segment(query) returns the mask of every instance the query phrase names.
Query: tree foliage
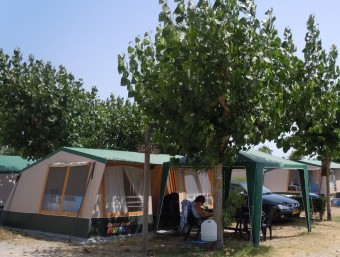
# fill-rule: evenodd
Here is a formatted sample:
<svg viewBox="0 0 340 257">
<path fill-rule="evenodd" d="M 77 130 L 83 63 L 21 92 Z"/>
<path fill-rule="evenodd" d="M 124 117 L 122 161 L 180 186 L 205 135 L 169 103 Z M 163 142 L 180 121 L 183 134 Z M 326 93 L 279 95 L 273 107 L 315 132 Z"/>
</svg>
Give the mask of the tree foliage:
<svg viewBox="0 0 340 257">
<path fill-rule="evenodd" d="M 120 150 L 137 151 L 138 143 L 144 142 L 144 128 L 143 117 L 136 104 L 124 99 L 120 97 L 115 98 L 114 95 L 110 95 L 110 97 L 104 101 L 97 103 L 97 114 L 92 115 L 93 119 L 91 123 L 93 127 L 88 130 L 92 135 L 85 135 L 85 138 L 90 138 L 92 141 L 86 143 L 95 148 Z"/>
<path fill-rule="evenodd" d="M 267 146 L 264 145 L 262 146 L 257 150 L 268 154 L 272 154 L 273 150 L 271 149 Z"/>
<path fill-rule="evenodd" d="M 290 31 L 286 30 L 284 42 L 277 34 L 271 10 L 267 12 L 267 19 L 261 23 L 256 17 L 256 8 L 253 1 L 237 1 L 214 1 L 211 6 L 208 1 L 199 1 L 196 6 L 190 1 L 176 1 L 177 5 L 173 13 L 165 2 L 162 6 L 164 10 L 159 14 L 159 19 L 163 26 L 158 27 L 154 43 L 147 33 L 144 38 L 136 38 L 134 46 L 130 46 L 128 50 L 129 63 L 125 63 L 125 55 L 119 56 L 119 70 L 122 75 L 122 85 L 127 85 L 130 94 L 141 107 L 147 116 L 152 118 L 157 128 L 159 140 L 168 153 L 189 155 L 200 161 L 206 158 L 211 164 L 230 162 L 232 157 L 244 146 L 258 143 L 268 139 L 276 138 L 282 130 L 280 122 L 287 89 L 286 84 L 293 66 L 295 48 L 292 43 Z"/>
<path fill-rule="evenodd" d="M 7 146 L 19 153 L 25 158 L 38 159 L 44 157 L 58 148 L 63 146 L 84 147 L 99 147 L 129 150 L 136 149 L 137 141 L 143 138 L 142 129 L 137 127 L 142 123 L 137 123 L 139 115 L 135 106 L 128 101 L 124 103 L 122 99 L 112 97 L 104 101 L 97 98 L 97 90 L 94 86 L 89 92 L 84 90 L 82 80 L 76 80 L 72 74 L 67 72 L 65 67 L 61 66 L 57 69 L 49 62 L 45 63 L 41 60 L 35 60 L 31 54 L 26 62 L 23 59 L 19 49 L 15 49 L 12 58 L 0 49 L 0 145 Z M 135 123 L 124 123 L 118 120 L 128 120 L 131 114 Z"/>
<path fill-rule="evenodd" d="M 287 112 L 293 125 L 289 134 L 283 134 L 278 141 L 279 146 L 282 146 L 286 152 L 291 146 L 298 151 L 300 155 L 317 155 L 323 163 L 324 174 L 326 174 L 328 220 L 331 220 L 330 205 L 329 172 L 331 159 L 340 157 L 340 127 L 339 96 L 340 84 L 339 79 L 340 71 L 336 61 L 338 55 L 336 47 L 333 45 L 328 53 L 323 49 L 320 37 L 320 32 L 315 22 L 315 18 L 312 14 L 307 21 L 307 32 L 305 37 L 304 60 L 302 64 L 299 68 L 295 80 L 296 84 L 291 94 L 291 98 L 286 105 Z"/>
<path fill-rule="evenodd" d="M 270 9 L 267 13 L 267 18 L 262 22 L 256 18 L 256 7 L 253 1 L 245 0 L 217 0 L 213 1 L 199 0 L 196 5 L 191 1 L 175 0 L 176 4 L 173 13 L 165 1 L 160 1 L 162 8 L 159 18 L 161 24 L 157 29 L 154 42 L 149 34 L 136 38 L 134 44 L 129 45 L 127 57 L 124 53 L 118 57 L 118 70 L 122 74 L 121 85 L 127 86 L 129 93 L 138 104 L 156 133 L 155 138 L 160 142 L 167 153 L 185 155 L 198 164 L 205 160 L 214 166 L 214 206 L 218 231 L 222 231 L 220 216 L 221 211 L 222 173 L 222 163 L 231 165 L 239 150 L 277 137 L 291 125 L 281 122 L 285 110 L 283 107 L 291 91 L 292 79 L 291 72 L 295 70 L 296 58 L 293 54 L 295 50 L 290 31 L 285 29 L 284 40 L 280 38 L 274 26 L 275 19 Z M 223 242 L 223 235 L 218 234 L 218 241 Z"/>
<path fill-rule="evenodd" d="M 288 159 L 290 160 L 294 160 L 292 161 L 296 160 L 299 160 L 303 158 L 304 156 L 297 151 L 298 150 L 293 150 L 289 156 Z"/>
<path fill-rule="evenodd" d="M 340 153 L 340 146 L 339 142 L 340 136 L 339 90 L 340 88 L 339 79 L 340 71 L 336 61 L 338 55 L 336 47 L 333 45 L 328 54 L 322 47 L 322 43 L 320 37 L 320 32 L 316 25 L 314 16 L 310 16 L 307 23 L 307 27 L 308 31 L 305 37 L 304 60 L 298 71 L 298 75 L 295 78 L 295 85 L 291 93 L 291 97 L 286 106 L 293 125 L 290 129 L 292 133 L 288 135 L 282 135 L 279 141 L 279 145 L 286 151 L 293 147 L 303 154 L 308 155 L 316 154 L 322 156 L 338 157 Z"/>
</svg>

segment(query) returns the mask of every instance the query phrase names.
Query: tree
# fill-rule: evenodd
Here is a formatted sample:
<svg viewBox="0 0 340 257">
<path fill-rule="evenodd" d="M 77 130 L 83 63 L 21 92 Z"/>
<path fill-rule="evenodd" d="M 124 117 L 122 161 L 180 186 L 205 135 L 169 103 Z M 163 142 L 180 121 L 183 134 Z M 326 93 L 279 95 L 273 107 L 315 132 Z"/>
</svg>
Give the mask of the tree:
<svg viewBox="0 0 340 257">
<path fill-rule="evenodd" d="M 332 46 L 328 55 L 322 47 L 319 30 L 315 24 L 315 17 L 311 15 L 307 22 L 307 32 L 305 38 L 305 46 L 303 50 L 304 56 L 304 61 L 299 68 L 295 79 L 296 83 L 292 90 L 291 97 L 285 107 L 287 110 L 287 116 L 293 121 L 290 134 L 286 135 L 283 134 L 278 141 L 278 145 L 286 151 L 291 147 L 297 150 L 300 155 L 317 155 L 323 163 L 323 173 L 326 177 L 327 200 L 327 219 L 331 221 L 330 199 L 329 176 L 330 163 L 333 158 L 338 158 L 340 154 L 340 129 L 339 92 L 340 88 L 339 75 L 339 68 L 336 64 L 336 59 L 338 54 L 335 46 Z"/>
<path fill-rule="evenodd" d="M 292 161 L 296 160 L 299 160 L 303 158 L 303 155 L 298 152 L 297 150 L 293 150 L 289 156 L 288 159 L 290 160 L 294 160 Z"/>
<path fill-rule="evenodd" d="M 268 154 L 272 154 L 273 151 L 267 146 L 264 145 L 262 146 L 257 150 Z"/>
<path fill-rule="evenodd" d="M 94 86 L 90 91 L 84 91 L 82 80 L 76 80 L 72 74 L 67 72 L 64 66 L 60 66 L 57 70 L 50 62 L 45 63 L 41 60 L 35 60 L 31 54 L 25 63 L 19 49 L 15 49 L 12 58 L 0 49 L 0 145 L 5 145 L 19 153 L 25 158 L 38 159 L 44 157 L 60 147 L 64 146 L 102 148 L 107 149 L 136 150 L 137 145 L 143 138 L 143 128 L 140 128 L 142 120 L 139 112 L 136 106 L 128 101 L 124 102 L 122 98 L 116 98 L 112 95 L 105 101 L 97 98 L 97 90 Z"/>
<path fill-rule="evenodd" d="M 105 148 L 115 149 L 119 150 L 123 150 L 136 151 L 137 149 L 138 143 L 144 142 L 144 134 L 145 126 L 144 126 L 142 113 L 139 109 L 136 103 L 132 103 L 127 100 L 124 103 L 124 99 L 119 97 L 116 100 L 111 94 L 110 98 L 105 101 L 105 109 L 107 110 L 108 116 L 105 122 L 104 122 L 106 129 L 103 139 L 107 141 Z"/>
<path fill-rule="evenodd" d="M 40 158 L 45 156 L 53 150 L 56 146 L 65 145 L 71 142 L 77 142 L 78 138 L 77 131 L 77 125 L 82 117 L 82 104 L 84 99 L 84 95 L 81 81 L 76 81 L 71 73 L 69 75 L 64 67 L 60 66 L 58 71 L 49 63 L 45 63 L 39 60 L 35 60 L 33 56 L 29 56 L 28 62 L 23 62 L 21 54 L 19 49 L 15 49 L 12 58 L 0 51 L 0 82 L 1 107 L 2 114 L 1 121 L 1 138 L 2 144 L 7 145 L 21 152 L 24 157 L 33 158 Z"/>
<path fill-rule="evenodd" d="M 198 165 L 204 160 L 212 165 L 214 172 L 214 213 L 218 228 L 218 248 L 223 246 L 222 212 L 222 165 L 231 166 L 239 150 L 277 137 L 285 129 L 280 122 L 283 115 L 282 108 L 286 96 L 285 82 L 290 76 L 290 71 L 294 68 L 295 58 L 293 54 L 295 50 L 291 40 L 291 33 L 286 29 L 284 42 L 277 34 L 271 10 L 267 12 L 267 18 L 262 24 L 256 17 L 256 7 L 253 1 L 239 0 L 224 1 L 216 0 L 211 5 L 209 1 L 201 0 L 195 5 L 190 1 L 176 0 L 177 4 L 173 14 L 165 1 L 160 1 L 163 9 L 158 18 L 162 25 L 158 27 L 154 44 L 149 34 L 145 34 L 143 38 L 137 37 L 133 45 L 128 47 L 128 62 L 124 54 L 118 57 L 118 70 L 122 75 L 121 84 L 127 86 L 129 93 L 138 104 L 156 133 L 155 138 L 161 143 L 165 152 L 172 154 L 182 154 Z"/>
<path fill-rule="evenodd" d="M 85 127 L 81 129 L 82 147 L 88 147 L 106 149 L 114 149 L 119 150 L 136 151 L 139 143 L 144 142 L 144 128 L 142 115 L 136 104 L 124 99 L 120 97 L 115 98 L 112 93 L 105 101 L 97 99 L 92 99 L 94 100 L 83 107 L 87 108 L 84 112 L 88 113 L 82 123 Z"/>
</svg>

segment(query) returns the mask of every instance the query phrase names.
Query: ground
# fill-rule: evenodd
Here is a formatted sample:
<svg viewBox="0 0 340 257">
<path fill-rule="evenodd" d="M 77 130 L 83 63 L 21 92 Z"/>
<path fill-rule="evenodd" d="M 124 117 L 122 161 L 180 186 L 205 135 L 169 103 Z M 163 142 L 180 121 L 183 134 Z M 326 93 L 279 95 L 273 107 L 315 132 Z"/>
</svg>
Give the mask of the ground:
<svg viewBox="0 0 340 257">
<path fill-rule="evenodd" d="M 33 256 L 65 256 L 80 257 L 91 256 L 134 257 L 143 256 L 142 237 L 138 235 L 120 237 L 100 238 L 94 238 L 87 240 L 80 240 L 73 238 L 64 238 L 53 235 L 26 233 L 0 228 L 0 257 Z M 301 257 L 305 256 L 316 257 L 340 256 L 340 207 L 332 207 L 332 213 L 333 221 L 319 221 L 317 217 L 312 222 L 312 232 L 308 233 L 306 227 L 305 219 L 302 217 L 296 220 L 279 223 L 274 225 L 273 230 L 273 239 L 265 242 L 260 241 L 260 253 L 253 253 L 252 256 L 269 256 L 282 257 L 297 256 Z M 148 243 L 148 256 L 246 256 L 250 254 L 243 253 L 236 245 L 250 245 L 245 238 L 241 239 L 231 231 L 226 231 L 224 243 L 225 247 L 223 251 L 215 251 L 214 246 L 202 247 L 202 246 L 183 241 L 183 236 L 165 235 L 156 235 L 150 234 L 150 239 Z"/>
</svg>

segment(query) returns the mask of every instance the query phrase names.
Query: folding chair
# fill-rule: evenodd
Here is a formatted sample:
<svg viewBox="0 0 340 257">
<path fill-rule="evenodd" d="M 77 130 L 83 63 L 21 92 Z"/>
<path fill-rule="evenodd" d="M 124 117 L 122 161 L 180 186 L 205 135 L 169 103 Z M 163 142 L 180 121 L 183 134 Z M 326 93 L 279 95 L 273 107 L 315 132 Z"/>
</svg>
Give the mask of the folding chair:
<svg viewBox="0 0 340 257">
<path fill-rule="evenodd" d="M 250 229 L 248 225 L 249 221 L 249 211 L 247 210 L 238 209 L 236 212 L 235 217 L 236 222 L 235 233 L 239 232 L 239 237 L 242 238 L 243 236 L 242 232 L 246 232 L 250 238 Z"/>
<path fill-rule="evenodd" d="M 185 236 L 184 240 L 186 240 L 188 238 L 192 238 L 196 240 L 198 240 L 199 237 L 201 232 L 201 220 L 196 218 L 193 214 L 190 207 L 190 209 L 188 211 L 188 215 L 187 219 L 188 225 L 188 229 Z M 191 231 L 193 228 L 197 229 L 197 231 L 194 237 L 191 237 Z"/>
<path fill-rule="evenodd" d="M 275 216 L 277 212 L 278 207 L 276 206 L 272 206 L 274 207 L 271 207 L 268 214 L 266 215 L 264 215 L 261 226 L 261 230 L 263 235 L 263 241 L 266 241 L 267 235 L 267 229 L 269 229 L 270 235 L 270 239 L 272 239 L 272 223 L 273 219 Z"/>
</svg>

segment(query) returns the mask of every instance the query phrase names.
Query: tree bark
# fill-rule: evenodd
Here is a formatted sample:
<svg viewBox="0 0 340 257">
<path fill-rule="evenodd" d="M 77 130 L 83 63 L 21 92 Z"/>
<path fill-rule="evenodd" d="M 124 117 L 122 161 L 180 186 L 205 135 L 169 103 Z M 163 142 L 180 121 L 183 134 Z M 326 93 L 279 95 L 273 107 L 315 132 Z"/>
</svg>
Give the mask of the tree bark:
<svg viewBox="0 0 340 257">
<path fill-rule="evenodd" d="M 224 231 L 222 219 L 223 203 L 223 183 L 222 168 L 222 164 L 219 164 L 214 166 L 213 171 L 213 187 L 214 213 L 214 219 L 217 225 L 217 243 L 216 245 L 218 250 L 222 250 L 223 248 L 223 229 Z"/>
<path fill-rule="evenodd" d="M 325 157 L 322 164 L 322 168 L 326 169 L 325 170 L 326 178 L 326 195 L 327 201 L 326 205 L 327 209 L 327 220 L 330 221 L 332 220 L 332 218 L 330 204 L 330 168 L 331 158 L 327 157 Z"/>
</svg>

